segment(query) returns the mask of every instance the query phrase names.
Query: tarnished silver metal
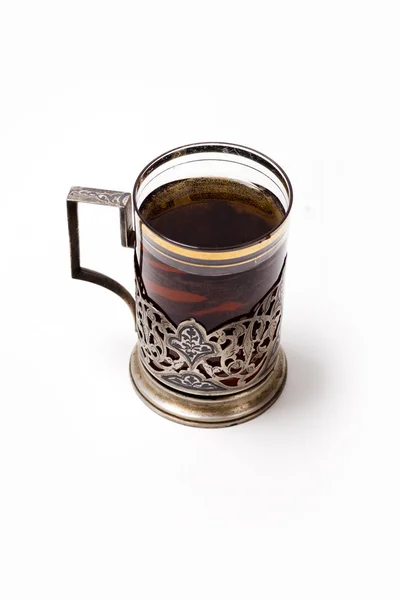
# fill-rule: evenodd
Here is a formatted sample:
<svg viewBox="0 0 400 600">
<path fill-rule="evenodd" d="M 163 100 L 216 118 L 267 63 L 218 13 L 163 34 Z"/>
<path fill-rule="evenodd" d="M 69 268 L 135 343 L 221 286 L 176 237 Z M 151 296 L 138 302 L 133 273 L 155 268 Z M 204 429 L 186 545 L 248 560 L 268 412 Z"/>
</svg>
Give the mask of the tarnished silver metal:
<svg viewBox="0 0 400 600">
<path fill-rule="evenodd" d="M 71 272 L 72 278 L 88 281 L 109 289 L 118 295 L 127 303 L 135 317 L 135 302 L 128 290 L 111 278 L 103 274 L 81 266 L 80 261 L 80 254 L 78 208 L 79 202 L 119 208 L 120 214 L 120 220 L 121 242 L 124 247 L 135 248 L 135 235 L 132 222 L 132 198 L 130 193 L 91 188 L 77 187 L 72 187 L 67 198 L 67 212 L 70 244 Z"/>
<path fill-rule="evenodd" d="M 139 273 L 136 274 L 136 318 L 140 359 L 151 375 L 169 387 L 180 390 L 186 390 L 193 395 L 210 396 L 227 395 L 250 388 L 266 377 L 275 363 L 279 348 L 282 308 L 284 266 L 278 280 L 262 300 L 243 318 L 228 322 L 225 326 L 208 333 L 201 324 L 192 319 L 183 321 L 176 328 L 164 313 L 151 302 L 146 293 Z"/>
<path fill-rule="evenodd" d="M 268 409 L 278 398 L 282 391 L 285 384 L 287 372 L 286 356 L 281 348 L 278 351 L 273 367 L 268 375 L 252 388 L 226 396 L 212 397 L 199 397 L 167 388 L 148 373 L 139 357 L 138 347 L 136 346 L 132 354 L 130 364 L 130 373 L 134 387 L 145 404 L 158 414 L 170 420 L 190 426 L 206 428 L 215 428 L 231 426 L 253 419 Z"/>
</svg>

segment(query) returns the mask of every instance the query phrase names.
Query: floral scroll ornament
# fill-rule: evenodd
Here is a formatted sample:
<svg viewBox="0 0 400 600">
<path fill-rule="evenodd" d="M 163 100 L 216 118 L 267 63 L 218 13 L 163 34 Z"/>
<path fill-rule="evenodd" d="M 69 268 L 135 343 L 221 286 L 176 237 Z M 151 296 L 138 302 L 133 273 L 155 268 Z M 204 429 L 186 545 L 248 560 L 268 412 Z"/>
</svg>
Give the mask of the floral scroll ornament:
<svg viewBox="0 0 400 600">
<path fill-rule="evenodd" d="M 140 358 L 143 365 L 152 375 L 162 383 L 179 390 L 184 389 L 193 394 L 217 396 L 243 390 L 254 385 L 269 374 L 272 370 L 279 352 L 283 288 L 284 267 L 279 278 L 266 295 L 243 317 L 229 322 L 218 329 L 208 332 L 194 319 L 183 321 L 176 327 L 160 309 L 154 305 L 147 295 L 139 273 L 137 274 L 136 311 Z"/>
<path fill-rule="evenodd" d="M 193 374 L 188 374 L 186 375 L 164 375 L 163 380 L 170 384 L 174 384 L 175 386 L 185 388 L 189 390 L 196 390 L 208 392 L 219 391 L 223 390 L 222 386 L 219 385 L 211 381 L 206 381 L 202 379 L 199 375 Z"/>
<path fill-rule="evenodd" d="M 167 345 L 173 348 L 189 362 L 192 367 L 203 357 L 207 355 L 215 355 L 216 351 L 217 351 L 216 344 L 205 341 L 207 337 L 205 329 L 193 319 L 188 322 L 181 323 L 178 327 L 176 336 L 169 336 L 167 339 Z"/>
</svg>

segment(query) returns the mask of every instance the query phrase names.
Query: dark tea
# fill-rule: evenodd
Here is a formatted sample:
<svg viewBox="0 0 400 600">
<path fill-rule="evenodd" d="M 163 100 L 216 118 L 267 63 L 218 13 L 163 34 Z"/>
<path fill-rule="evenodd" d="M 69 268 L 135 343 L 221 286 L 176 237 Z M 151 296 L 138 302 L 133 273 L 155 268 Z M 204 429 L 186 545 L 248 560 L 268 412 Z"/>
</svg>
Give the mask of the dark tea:
<svg viewBox="0 0 400 600">
<path fill-rule="evenodd" d="M 160 187 L 147 196 L 140 208 L 140 214 L 144 222 L 164 238 L 200 250 L 220 251 L 260 243 L 284 221 L 285 213 L 280 202 L 272 192 L 264 188 L 229 179 L 204 177 L 187 179 L 169 183 Z M 193 318 L 209 331 L 239 316 L 248 314 L 269 290 L 278 278 L 283 264 L 283 249 L 273 252 L 270 260 L 263 256 L 259 261 L 253 260 L 250 268 L 246 260 L 237 259 L 222 272 L 213 271 L 213 265 L 199 265 L 200 273 L 190 273 L 185 266 L 165 259 L 162 253 L 155 252 L 146 244 L 143 248 L 143 254 L 141 267 L 144 286 L 149 295 L 177 326 L 182 320 Z"/>
<path fill-rule="evenodd" d="M 201 249 L 210 248 L 227 248 L 253 242 L 265 236 L 282 222 L 285 213 L 278 199 L 270 192 L 261 188 L 222 178 L 194 178 L 166 184 L 147 197 L 140 209 L 140 214 L 157 232 L 173 241 Z"/>
</svg>

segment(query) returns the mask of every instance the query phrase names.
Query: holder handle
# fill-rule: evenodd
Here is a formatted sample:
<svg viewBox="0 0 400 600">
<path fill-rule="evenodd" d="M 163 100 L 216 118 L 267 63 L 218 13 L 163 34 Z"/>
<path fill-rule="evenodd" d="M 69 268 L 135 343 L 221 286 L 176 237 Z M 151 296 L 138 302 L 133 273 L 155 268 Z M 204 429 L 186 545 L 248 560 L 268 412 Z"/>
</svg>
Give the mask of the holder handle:
<svg viewBox="0 0 400 600">
<path fill-rule="evenodd" d="M 67 211 L 69 234 L 72 278 L 87 281 L 105 287 L 120 296 L 127 304 L 135 317 L 135 300 L 128 290 L 110 277 L 98 272 L 81 266 L 80 261 L 80 247 L 78 213 L 78 202 L 87 203 L 118 208 L 120 213 L 121 242 L 123 247 L 135 248 L 135 234 L 132 222 L 132 199 L 130 193 L 90 188 L 72 187 L 67 198 Z"/>
</svg>

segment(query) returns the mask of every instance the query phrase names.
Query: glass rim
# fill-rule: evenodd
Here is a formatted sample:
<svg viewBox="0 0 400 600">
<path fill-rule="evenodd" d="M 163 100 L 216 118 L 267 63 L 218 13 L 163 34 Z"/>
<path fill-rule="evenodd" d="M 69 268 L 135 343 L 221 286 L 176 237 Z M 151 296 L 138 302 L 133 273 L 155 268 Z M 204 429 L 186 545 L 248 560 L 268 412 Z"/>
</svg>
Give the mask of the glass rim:
<svg viewBox="0 0 400 600">
<path fill-rule="evenodd" d="M 211 255 L 221 255 L 229 252 L 234 253 L 253 248 L 263 242 L 273 241 L 286 229 L 287 221 L 293 205 L 293 189 L 288 176 L 279 164 L 264 154 L 249 147 L 232 143 L 206 142 L 187 144 L 174 148 L 158 156 L 148 163 L 140 172 L 136 179 L 133 190 L 133 204 L 134 210 L 140 220 L 146 227 L 149 233 L 163 241 L 169 246 L 174 246 L 188 252 L 205 253 Z M 173 159 L 198 153 L 206 153 L 208 152 L 219 152 L 226 156 L 230 154 L 249 159 L 263 166 L 275 174 L 284 186 L 288 201 L 288 205 L 283 218 L 279 224 L 266 234 L 248 242 L 231 246 L 215 247 L 198 246 L 182 243 L 161 234 L 140 214 L 137 202 L 137 195 L 141 185 L 150 174 L 159 167 Z"/>
</svg>

